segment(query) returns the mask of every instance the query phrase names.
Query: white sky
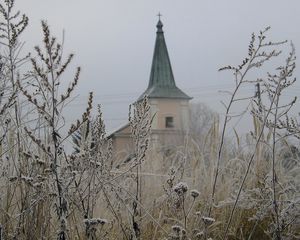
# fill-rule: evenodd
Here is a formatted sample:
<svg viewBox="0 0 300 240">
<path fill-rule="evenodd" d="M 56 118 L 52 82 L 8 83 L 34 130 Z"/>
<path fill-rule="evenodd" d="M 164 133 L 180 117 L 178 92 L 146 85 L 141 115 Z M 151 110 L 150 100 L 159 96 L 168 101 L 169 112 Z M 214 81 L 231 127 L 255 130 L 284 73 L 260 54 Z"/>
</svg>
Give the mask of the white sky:
<svg viewBox="0 0 300 240">
<path fill-rule="evenodd" d="M 62 31 L 65 30 L 65 52 L 73 52 L 76 56 L 73 67 L 80 65 L 83 70 L 77 91 L 79 95 L 71 105 L 67 113 L 70 120 L 78 116 L 85 107 L 86 99 L 89 91 L 95 91 L 95 103 L 101 103 L 108 129 L 114 128 L 122 123 L 126 122 L 128 105 L 135 100 L 146 88 L 148 84 L 156 31 L 157 13 L 161 12 L 164 25 L 165 36 L 177 85 L 197 101 L 204 102 L 218 111 L 222 109 L 219 100 L 226 100 L 226 96 L 218 93 L 218 90 L 229 89 L 233 82 L 231 75 L 216 70 L 220 67 L 230 64 L 237 65 L 247 54 L 248 45 L 252 32 L 257 32 L 269 25 L 273 28 L 269 34 L 274 41 L 287 39 L 293 41 L 297 50 L 300 46 L 300 34 L 299 30 L 300 18 L 300 0 L 184 0 L 44 0 L 16 0 L 16 8 L 30 17 L 30 25 L 22 37 L 26 42 L 25 52 L 41 42 L 40 20 L 46 19 L 53 32 L 58 38 L 62 38 Z M 300 84 L 299 83 L 286 95 L 290 96 L 300 95 Z M 243 94 L 253 94 L 254 88 L 243 89 Z M 297 68 L 295 76 L 299 77 L 300 70 Z M 71 70 L 68 76 L 66 80 L 71 79 Z"/>
</svg>

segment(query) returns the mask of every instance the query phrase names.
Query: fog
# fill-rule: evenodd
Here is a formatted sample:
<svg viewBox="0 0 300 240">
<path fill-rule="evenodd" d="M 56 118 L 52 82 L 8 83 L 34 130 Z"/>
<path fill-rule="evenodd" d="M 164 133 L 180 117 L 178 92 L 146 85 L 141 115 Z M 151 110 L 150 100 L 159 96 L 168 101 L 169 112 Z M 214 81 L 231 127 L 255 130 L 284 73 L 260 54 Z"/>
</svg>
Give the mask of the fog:
<svg viewBox="0 0 300 240">
<path fill-rule="evenodd" d="M 148 84 L 156 31 L 157 15 L 161 11 L 165 35 L 176 83 L 183 90 L 189 95 L 193 97 L 193 102 L 204 102 L 217 111 L 221 113 L 223 109 L 220 100 L 229 98 L 218 90 L 228 90 L 234 86 L 232 75 L 222 72 L 218 72 L 218 68 L 229 64 L 238 65 L 247 54 L 248 46 L 252 32 L 258 32 L 268 26 L 273 27 L 268 35 L 273 40 L 292 40 L 297 50 L 300 45 L 299 25 L 300 21 L 300 2 L 296 0 L 281 1 L 277 0 L 253 0 L 249 1 L 233 0 L 222 1 L 206 0 L 189 0 L 185 1 L 177 0 L 85 0 L 16 0 L 16 8 L 30 17 L 29 26 L 23 34 L 23 38 L 26 42 L 23 52 L 30 51 L 36 45 L 41 43 L 41 30 L 40 23 L 42 19 L 46 19 L 53 33 L 60 39 L 64 38 L 64 53 L 75 53 L 76 59 L 66 75 L 66 81 L 72 80 L 72 71 L 78 65 L 82 67 L 82 73 L 74 101 L 68 107 L 66 111 L 68 121 L 80 116 L 80 112 L 84 109 L 89 90 L 95 93 L 95 104 L 101 103 L 107 128 L 112 129 L 126 122 L 128 107 L 146 88 Z M 284 97 L 300 96 L 300 85 L 298 82 Z M 254 94 L 254 86 L 242 89 L 242 94 L 249 96 Z M 276 66 L 278 62 L 268 65 L 268 71 Z M 283 49 L 286 53 L 290 50 L 287 44 Z M 299 68 L 294 75 L 299 77 Z M 242 106 L 236 106 L 236 111 L 240 110 Z M 259 74 L 263 74 L 267 71 L 260 71 Z"/>
</svg>

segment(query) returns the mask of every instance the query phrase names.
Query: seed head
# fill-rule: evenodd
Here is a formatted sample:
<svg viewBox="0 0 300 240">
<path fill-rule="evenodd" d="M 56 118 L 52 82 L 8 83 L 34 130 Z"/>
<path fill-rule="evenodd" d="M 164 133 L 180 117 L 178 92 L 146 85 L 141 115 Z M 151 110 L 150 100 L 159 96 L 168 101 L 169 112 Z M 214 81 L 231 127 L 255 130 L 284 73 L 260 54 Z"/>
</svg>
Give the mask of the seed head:
<svg viewBox="0 0 300 240">
<path fill-rule="evenodd" d="M 210 225 L 214 223 L 215 221 L 215 219 L 214 218 L 206 217 L 202 217 L 202 219 L 205 225 Z"/>
<path fill-rule="evenodd" d="M 173 187 L 174 193 L 175 191 L 178 195 L 182 195 L 185 194 L 188 190 L 188 186 L 187 184 L 183 182 L 180 182 Z"/>
<path fill-rule="evenodd" d="M 177 233 L 179 233 L 181 230 L 182 229 L 181 226 L 177 225 L 173 225 L 172 228 L 173 231 Z"/>
<path fill-rule="evenodd" d="M 197 198 L 200 194 L 200 192 L 194 189 L 195 190 L 191 190 L 191 195 L 193 198 Z"/>
</svg>

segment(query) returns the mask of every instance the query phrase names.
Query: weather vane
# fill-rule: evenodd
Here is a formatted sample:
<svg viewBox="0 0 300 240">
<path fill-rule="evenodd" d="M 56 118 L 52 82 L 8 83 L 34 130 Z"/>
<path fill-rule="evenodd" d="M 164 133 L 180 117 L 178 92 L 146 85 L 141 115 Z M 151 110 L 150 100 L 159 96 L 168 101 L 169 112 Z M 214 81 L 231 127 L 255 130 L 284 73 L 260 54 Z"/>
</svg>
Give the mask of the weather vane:
<svg viewBox="0 0 300 240">
<path fill-rule="evenodd" d="M 161 19 L 162 13 L 161 15 L 160 11 L 157 15 L 159 18 L 160 21 Z"/>
</svg>

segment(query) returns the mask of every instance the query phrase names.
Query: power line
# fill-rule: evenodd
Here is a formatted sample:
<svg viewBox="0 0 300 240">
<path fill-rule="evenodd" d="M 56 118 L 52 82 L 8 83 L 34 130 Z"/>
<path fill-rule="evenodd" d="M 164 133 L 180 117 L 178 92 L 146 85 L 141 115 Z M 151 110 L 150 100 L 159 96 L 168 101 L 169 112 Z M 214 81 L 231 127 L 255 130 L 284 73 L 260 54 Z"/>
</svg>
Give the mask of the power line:
<svg viewBox="0 0 300 240">
<path fill-rule="evenodd" d="M 206 91 L 210 89 L 212 89 L 210 90 L 219 89 L 225 87 L 229 87 L 233 85 L 234 84 L 219 84 L 215 85 L 198 86 L 187 88 L 181 88 L 185 91 L 190 91 L 188 90 L 195 91 L 193 90 L 200 91 Z M 125 92 L 121 93 L 103 94 L 94 94 L 94 97 L 109 98 L 120 97 L 124 97 L 133 96 L 141 94 L 141 92 Z M 81 95 L 78 97 L 83 98 L 88 97 L 88 95 L 84 94 L 85 95 Z"/>
</svg>

